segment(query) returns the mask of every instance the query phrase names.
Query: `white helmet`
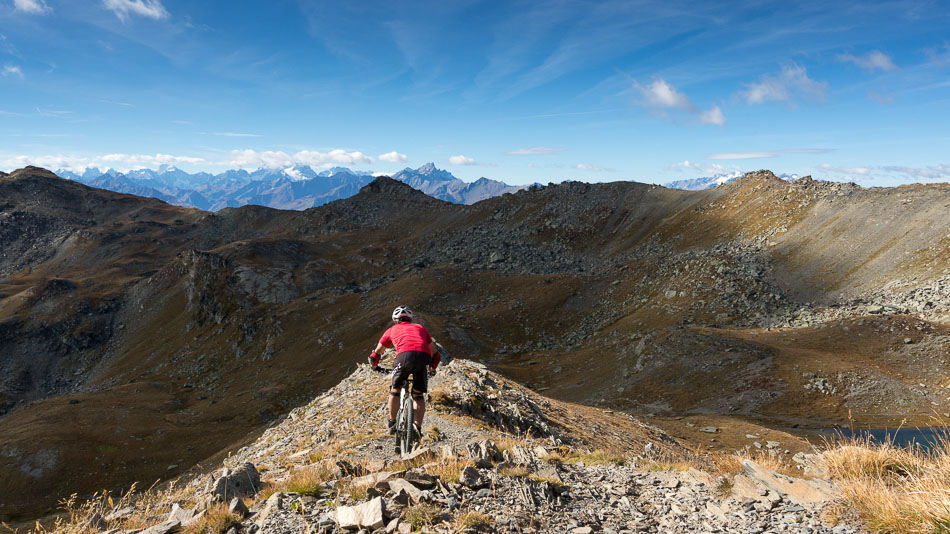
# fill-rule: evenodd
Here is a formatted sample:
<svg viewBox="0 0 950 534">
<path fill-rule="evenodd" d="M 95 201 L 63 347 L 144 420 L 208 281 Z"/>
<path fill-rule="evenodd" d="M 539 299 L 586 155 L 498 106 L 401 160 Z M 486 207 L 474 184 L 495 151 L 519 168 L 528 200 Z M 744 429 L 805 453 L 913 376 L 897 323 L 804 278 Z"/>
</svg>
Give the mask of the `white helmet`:
<svg viewBox="0 0 950 534">
<path fill-rule="evenodd" d="M 397 322 L 403 317 L 407 318 L 411 320 L 413 316 L 413 312 L 411 310 L 408 306 L 399 306 L 394 309 L 392 316 L 392 321 Z"/>
</svg>

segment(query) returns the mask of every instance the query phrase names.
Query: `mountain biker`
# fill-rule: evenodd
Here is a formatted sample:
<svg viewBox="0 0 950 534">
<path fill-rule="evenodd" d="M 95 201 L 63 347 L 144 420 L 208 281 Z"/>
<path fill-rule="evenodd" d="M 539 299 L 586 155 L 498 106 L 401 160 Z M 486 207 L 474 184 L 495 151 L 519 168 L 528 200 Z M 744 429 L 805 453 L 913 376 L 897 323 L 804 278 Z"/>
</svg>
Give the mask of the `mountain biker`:
<svg viewBox="0 0 950 534">
<path fill-rule="evenodd" d="M 422 325 L 412 322 L 413 313 L 408 306 L 397 306 L 392 313 L 393 326 L 384 333 L 374 351 L 370 354 L 369 359 L 373 369 L 378 367 L 381 352 L 388 346 L 395 346 L 397 354 L 393 368 L 391 390 L 388 403 L 389 413 L 386 427 L 391 434 L 395 433 L 396 422 L 399 400 L 399 391 L 405 384 L 407 379 L 412 375 L 413 420 L 416 431 L 420 433 L 425 412 L 425 402 L 424 395 L 427 390 L 428 366 L 434 373 L 442 357 L 435 347 L 435 343 L 428 331 Z"/>
</svg>

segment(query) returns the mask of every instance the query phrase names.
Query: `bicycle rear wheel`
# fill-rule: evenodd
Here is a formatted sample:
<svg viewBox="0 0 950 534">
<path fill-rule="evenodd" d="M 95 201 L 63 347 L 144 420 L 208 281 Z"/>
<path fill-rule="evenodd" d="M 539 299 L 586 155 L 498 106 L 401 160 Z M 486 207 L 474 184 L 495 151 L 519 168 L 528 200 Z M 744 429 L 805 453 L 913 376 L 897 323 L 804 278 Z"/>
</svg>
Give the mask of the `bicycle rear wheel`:
<svg viewBox="0 0 950 534">
<path fill-rule="evenodd" d="M 400 444 L 401 454 L 406 455 L 410 453 L 414 442 L 414 418 L 413 401 L 407 389 L 403 389 L 401 417 L 397 424 L 401 426 L 403 430 L 401 434 L 402 440 Z"/>
</svg>

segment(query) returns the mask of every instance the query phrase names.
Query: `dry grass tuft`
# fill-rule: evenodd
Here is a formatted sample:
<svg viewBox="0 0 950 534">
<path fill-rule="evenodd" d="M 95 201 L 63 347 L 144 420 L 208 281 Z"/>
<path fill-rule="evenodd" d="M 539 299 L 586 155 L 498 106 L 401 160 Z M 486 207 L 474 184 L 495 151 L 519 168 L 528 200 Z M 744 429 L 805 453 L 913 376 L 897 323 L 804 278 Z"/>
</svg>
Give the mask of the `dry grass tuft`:
<svg viewBox="0 0 950 534">
<path fill-rule="evenodd" d="M 521 478 L 529 476 L 532 473 L 527 468 L 520 466 L 510 466 L 508 467 L 504 467 L 499 470 L 499 475 L 506 477 L 517 477 Z"/>
<path fill-rule="evenodd" d="M 460 474 L 465 467 L 475 465 L 471 460 L 456 459 L 448 462 L 430 466 L 427 470 L 430 474 L 438 476 L 443 482 L 458 483 L 460 478 Z"/>
<path fill-rule="evenodd" d="M 441 514 L 441 508 L 433 504 L 425 503 L 421 503 L 410 507 L 404 512 L 403 519 L 411 524 L 413 531 L 417 531 L 425 527 L 427 528 L 432 526 Z"/>
<path fill-rule="evenodd" d="M 598 449 L 590 452 L 586 452 L 571 450 L 563 447 L 549 453 L 545 460 L 550 463 L 573 464 L 583 463 L 585 465 L 604 465 L 608 464 L 625 465 L 626 459 L 621 455 Z"/>
<path fill-rule="evenodd" d="M 220 504 L 208 509 L 204 516 L 196 522 L 185 527 L 183 531 L 184 534 L 224 534 L 232 527 L 241 524 L 241 517 L 228 511 L 228 504 Z"/>
<path fill-rule="evenodd" d="M 470 511 L 460 516 L 456 520 L 456 532 L 459 533 L 469 530 L 476 530 L 489 529 L 492 525 L 492 521 L 491 517 L 483 513 L 476 511 Z"/>
<path fill-rule="evenodd" d="M 930 451 L 912 447 L 898 447 L 889 442 L 878 443 L 862 438 L 855 438 L 832 445 L 824 454 L 824 462 L 831 476 L 837 480 L 850 504 L 865 519 L 872 530 L 900 534 L 913 534 L 935 532 L 950 532 L 950 435 L 946 430 Z"/>
<path fill-rule="evenodd" d="M 171 502 L 183 502 L 190 506 L 191 493 L 187 487 L 179 485 L 176 479 L 159 490 L 153 486 L 144 491 L 137 491 L 135 484 L 124 494 L 114 499 L 107 491 L 99 492 L 86 500 L 79 500 L 76 493 L 59 503 L 63 513 L 57 516 L 52 522 L 45 525 L 37 522 L 28 534 L 78 534 L 97 533 L 104 524 L 103 530 L 113 529 L 126 530 L 140 530 L 152 525 L 155 521 L 155 516 L 166 515 L 171 509 Z M 110 521 L 103 519 L 114 511 L 128 507 L 133 511 L 124 518 Z"/>
<path fill-rule="evenodd" d="M 274 491 L 270 491 L 272 495 L 275 491 L 282 491 L 314 496 L 318 495 L 325 490 L 324 484 L 333 478 L 334 474 L 330 469 L 323 465 L 315 465 L 294 471 L 290 476 L 274 485 Z"/>
</svg>

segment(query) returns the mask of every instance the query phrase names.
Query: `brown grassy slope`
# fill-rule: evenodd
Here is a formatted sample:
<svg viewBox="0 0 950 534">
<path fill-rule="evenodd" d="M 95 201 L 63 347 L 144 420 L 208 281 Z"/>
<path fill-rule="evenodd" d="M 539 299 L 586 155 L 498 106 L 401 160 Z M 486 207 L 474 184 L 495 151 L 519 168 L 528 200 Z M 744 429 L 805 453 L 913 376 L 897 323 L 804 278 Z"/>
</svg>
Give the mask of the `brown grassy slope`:
<svg viewBox="0 0 950 534">
<path fill-rule="evenodd" d="M 102 218 L 63 226 L 45 246 L 48 254 L 21 261 L 23 270 L 0 279 L 0 342 L 5 354 L 54 354 L 47 380 L 35 395 L 82 391 L 81 404 L 60 406 L 63 396 L 25 406 L 0 421 L 0 434 L 15 436 L 9 455 L 0 455 L 0 481 L 24 489 L 0 511 L 6 517 L 37 512 L 57 499 L 51 480 L 61 480 L 81 492 L 174 474 L 167 465 L 191 465 L 336 383 L 371 348 L 396 303 L 412 304 L 449 352 L 473 357 L 563 399 L 642 411 L 741 414 L 745 417 L 834 419 L 850 408 L 864 408 L 871 419 L 929 406 L 930 398 L 915 393 L 908 361 L 932 361 L 930 352 L 906 361 L 905 325 L 889 324 L 880 344 L 851 347 L 855 327 L 795 332 L 795 340 L 735 327 L 750 318 L 748 309 L 734 304 L 736 294 L 760 304 L 772 290 L 798 295 L 807 280 L 777 277 L 777 289 L 761 282 L 785 266 L 781 257 L 770 259 L 768 242 L 808 221 L 815 200 L 837 192 L 815 183 L 788 184 L 761 172 L 712 191 L 690 193 L 637 184 L 566 184 L 491 199 L 472 206 L 448 205 L 392 181 L 378 180 L 352 198 L 298 213 L 249 206 L 208 214 L 120 195 L 85 189 L 73 194 L 99 196 Z M 801 372 L 845 370 L 852 359 L 856 369 L 886 376 L 884 391 L 907 393 L 898 409 L 887 411 L 870 400 L 842 402 L 801 388 Z M 26 170 L 15 178 L 33 184 L 1 210 L 72 221 L 69 205 L 30 200 L 59 193 L 46 182 L 74 187 Z M 762 275 L 740 275 L 742 257 L 706 248 L 737 237 L 764 242 Z M 55 443 L 58 459 L 36 479 L 27 479 L 33 453 Z M 125 443 L 120 410 L 133 410 L 141 426 L 157 432 Z M 168 412 L 156 409 L 156 397 L 127 393 L 150 383 L 170 402 Z M 684 320 L 725 325 L 721 330 L 679 326 Z M 83 407 L 84 418 L 60 417 L 61 408 Z M 943 333 L 938 329 L 921 334 L 920 348 Z M 489 264 L 488 251 L 503 249 L 506 260 Z M 728 292 L 710 285 L 729 276 Z M 936 243 L 921 239 L 918 250 L 932 250 Z M 531 269 L 536 255 L 555 253 Z M 89 452 L 99 443 L 107 444 L 90 460 Z M 54 280 L 74 280 L 76 289 L 59 283 Z M 122 406 L 109 400 L 122 391 Z M 36 425 L 47 417 L 59 424 Z M 155 461 L 135 462 L 143 453 Z M 946 376 L 935 368 L 933 382 Z"/>
</svg>

